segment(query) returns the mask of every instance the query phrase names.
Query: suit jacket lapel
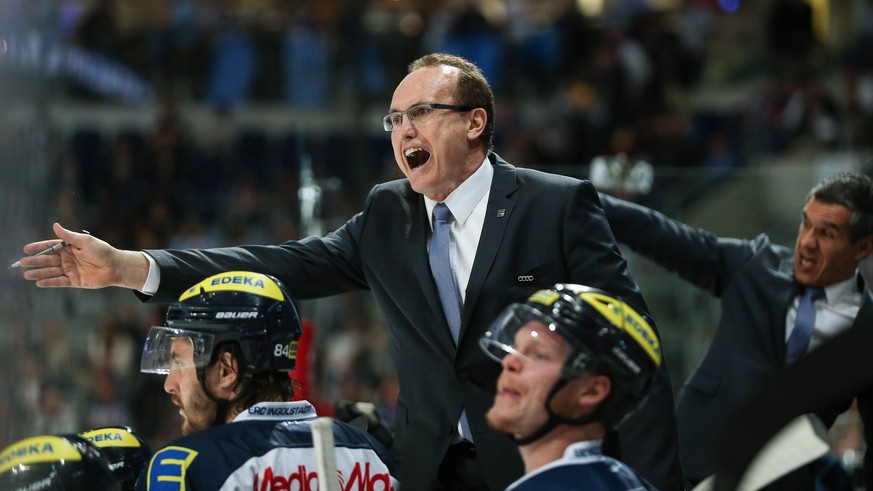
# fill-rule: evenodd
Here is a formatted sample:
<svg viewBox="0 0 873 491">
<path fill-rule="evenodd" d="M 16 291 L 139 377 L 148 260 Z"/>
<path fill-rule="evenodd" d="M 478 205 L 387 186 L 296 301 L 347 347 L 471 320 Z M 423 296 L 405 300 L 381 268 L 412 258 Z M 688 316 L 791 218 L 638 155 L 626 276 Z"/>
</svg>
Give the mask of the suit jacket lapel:
<svg viewBox="0 0 873 491">
<path fill-rule="evenodd" d="M 484 223 L 466 292 L 461 324 L 460 338 L 462 339 L 479 296 L 498 251 L 503 241 L 505 232 L 515 203 L 507 197 L 517 189 L 516 175 L 514 167 L 502 160 L 493 152 L 488 159 L 493 161 L 494 173 Z"/>
</svg>

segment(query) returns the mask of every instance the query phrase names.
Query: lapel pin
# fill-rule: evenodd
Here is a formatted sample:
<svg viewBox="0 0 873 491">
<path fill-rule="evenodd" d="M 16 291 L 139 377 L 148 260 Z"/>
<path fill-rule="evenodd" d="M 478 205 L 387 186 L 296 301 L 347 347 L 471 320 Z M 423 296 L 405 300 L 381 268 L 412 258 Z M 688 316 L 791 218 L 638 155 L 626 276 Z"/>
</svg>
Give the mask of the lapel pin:
<svg viewBox="0 0 873 491">
<path fill-rule="evenodd" d="M 505 209 L 498 209 L 497 212 L 497 218 L 501 218 L 505 216 Z"/>
</svg>

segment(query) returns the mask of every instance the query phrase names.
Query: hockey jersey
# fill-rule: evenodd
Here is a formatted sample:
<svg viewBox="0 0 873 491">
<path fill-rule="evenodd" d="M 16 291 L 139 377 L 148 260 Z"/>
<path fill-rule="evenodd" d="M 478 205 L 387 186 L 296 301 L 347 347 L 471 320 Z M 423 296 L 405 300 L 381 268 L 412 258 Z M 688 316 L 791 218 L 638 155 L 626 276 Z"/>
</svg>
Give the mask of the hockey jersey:
<svg viewBox="0 0 873 491">
<path fill-rule="evenodd" d="M 148 467 L 141 475 L 137 484 L 137 491 L 197 491 L 210 490 L 280 491 L 316 491 L 321 489 L 311 431 L 311 425 L 317 416 L 314 407 L 305 401 L 279 403 L 271 402 L 256 404 L 237 416 L 232 423 L 217 426 L 174 440 L 154 454 Z M 397 488 L 393 460 L 385 446 L 363 430 L 336 420 L 333 425 L 338 479 L 342 491 L 389 491 Z"/>
<path fill-rule="evenodd" d="M 537 469 L 527 474 L 508 487 L 506 491 L 656 491 L 656 489 L 625 464 L 615 459 L 601 454 L 601 440 L 574 443 L 567 447 L 562 458 Z"/>
</svg>

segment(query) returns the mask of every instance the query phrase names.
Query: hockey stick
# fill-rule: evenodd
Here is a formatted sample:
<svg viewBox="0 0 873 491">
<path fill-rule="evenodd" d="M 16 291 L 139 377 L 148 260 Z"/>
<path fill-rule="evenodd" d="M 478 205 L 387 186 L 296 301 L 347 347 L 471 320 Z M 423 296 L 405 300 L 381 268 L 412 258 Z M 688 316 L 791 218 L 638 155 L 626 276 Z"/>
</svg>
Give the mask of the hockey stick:
<svg viewBox="0 0 873 491">
<path fill-rule="evenodd" d="M 332 419 L 327 417 L 318 417 L 311 425 L 311 430 L 314 449 L 316 453 L 317 466 L 319 479 L 319 491 L 340 491 L 339 482 L 337 476 L 337 468 Z"/>
</svg>

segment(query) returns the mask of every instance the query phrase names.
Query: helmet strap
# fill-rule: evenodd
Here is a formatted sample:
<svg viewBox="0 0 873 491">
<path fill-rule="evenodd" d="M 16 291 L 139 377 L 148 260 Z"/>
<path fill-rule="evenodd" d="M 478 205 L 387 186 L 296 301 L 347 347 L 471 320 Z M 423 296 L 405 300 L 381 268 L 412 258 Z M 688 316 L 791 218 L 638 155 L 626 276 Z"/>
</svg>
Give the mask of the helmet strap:
<svg viewBox="0 0 873 491">
<path fill-rule="evenodd" d="M 563 376 L 553 385 L 546 399 L 544 406 L 549 417 L 545 423 L 537 430 L 530 435 L 520 438 L 513 438 L 516 443 L 521 446 L 529 444 L 543 437 L 559 425 L 562 424 L 579 426 L 589 424 L 600 420 L 600 409 L 588 415 L 577 418 L 567 418 L 559 415 L 553 412 L 550 406 L 552 400 L 559 391 L 566 386 L 569 380 Z"/>
<path fill-rule="evenodd" d="M 216 404 L 216 411 L 212 426 L 217 426 L 226 423 L 227 417 L 232 407 L 245 396 L 248 391 L 249 383 L 251 379 L 251 374 L 247 373 L 241 376 L 241 389 L 237 395 L 230 399 L 221 399 L 214 395 L 208 388 L 205 382 L 205 368 L 197 368 L 196 373 L 201 387 L 208 398 Z"/>
</svg>

